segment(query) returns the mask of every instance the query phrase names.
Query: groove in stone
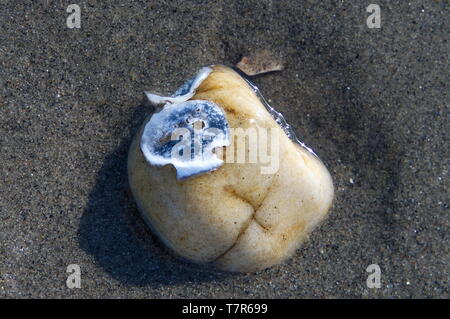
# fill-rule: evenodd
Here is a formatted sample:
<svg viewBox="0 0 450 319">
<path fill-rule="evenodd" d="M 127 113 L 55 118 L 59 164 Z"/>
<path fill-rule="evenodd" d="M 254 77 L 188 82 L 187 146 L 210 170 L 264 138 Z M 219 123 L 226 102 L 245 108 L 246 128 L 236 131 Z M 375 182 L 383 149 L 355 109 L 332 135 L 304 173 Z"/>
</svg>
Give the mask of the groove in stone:
<svg viewBox="0 0 450 319">
<path fill-rule="evenodd" d="M 233 196 L 246 203 L 253 208 L 253 212 L 247 221 L 243 226 L 239 232 L 233 244 L 217 257 L 211 262 L 215 262 L 221 258 L 234 248 L 238 243 L 240 238 L 245 232 L 249 227 L 252 221 L 254 221 L 265 231 L 270 231 L 267 227 L 261 224 L 259 220 L 255 217 L 258 210 L 262 205 L 270 190 L 273 184 L 273 180 L 272 183 L 267 190 L 266 194 L 261 201 L 259 205 L 254 205 L 249 201 L 245 198 L 239 195 L 231 185 L 224 186 L 224 190 Z"/>
</svg>

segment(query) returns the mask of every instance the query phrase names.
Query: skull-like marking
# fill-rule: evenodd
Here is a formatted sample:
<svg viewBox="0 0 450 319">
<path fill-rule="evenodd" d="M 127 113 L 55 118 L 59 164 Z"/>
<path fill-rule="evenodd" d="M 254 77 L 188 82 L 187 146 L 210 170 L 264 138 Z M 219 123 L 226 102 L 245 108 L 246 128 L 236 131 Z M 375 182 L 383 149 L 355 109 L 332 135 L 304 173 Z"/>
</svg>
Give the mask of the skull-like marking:
<svg viewBox="0 0 450 319">
<path fill-rule="evenodd" d="M 223 164 L 223 160 L 219 158 L 212 152 L 215 147 L 229 146 L 230 142 L 229 126 L 224 113 L 215 103 L 199 100 L 192 100 L 175 104 L 168 104 L 162 111 L 155 113 L 145 127 L 141 139 L 141 149 L 147 162 L 152 165 L 160 166 L 170 164 L 174 165 L 177 171 L 177 178 L 182 179 L 216 169 Z"/>
</svg>

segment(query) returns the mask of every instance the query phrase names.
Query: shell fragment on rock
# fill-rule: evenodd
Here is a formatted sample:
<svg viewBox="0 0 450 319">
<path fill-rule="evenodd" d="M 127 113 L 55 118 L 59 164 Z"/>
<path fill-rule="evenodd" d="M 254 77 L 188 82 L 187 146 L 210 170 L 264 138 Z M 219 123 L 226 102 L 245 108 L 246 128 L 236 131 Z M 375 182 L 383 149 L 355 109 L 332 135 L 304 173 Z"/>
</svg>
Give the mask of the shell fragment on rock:
<svg viewBox="0 0 450 319">
<path fill-rule="evenodd" d="M 154 114 L 144 128 L 141 139 L 140 146 L 145 158 L 149 164 L 161 166 L 171 164 L 176 168 L 178 180 L 216 169 L 223 164 L 223 160 L 219 159 L 214 152 L 215 147 L 229 146 L 230 142 L 228 123 L 223 110 L 212 102 L 201 100 L 188 100 L 193 97 L 197 88 L 212 71 L 210 67 L 203 67 L 197 75 L 185 83 L 170 97 L 163 97 L 145 91 L 150 102 L 156 104 L 166 104 L 160 112 Z"/>
<path fill-rule="evenodd" d="M 189 100 L 195 93 L 195 91 L 198 87 L 208 76 L 213 70 L 209 67 L 203 67 L 197 74 L 197 75 L 185 82 L 172 96 L 168 97 L 160 96 L 146 91 L 145 93 L 148 99 L 152 104 L 156 105 L 170 103 L 180 103 Z"/>
<path fill-rule="evenodd" d="M 173 164 L 177 171 L 177 179 L 183 179 L 198 174 L 210 171 L 217 168 L 223 164 L 223 160 L 219 159 L 213 151 L 217 147 L 226 146 L 230 144 L 228 125 L 224 112 L 212 102 L 199 100 L 193 100 L 184 102 L 166 105 L 163 110 L 153 115 L 149 122 L 145 126 L 141 140 L 141 149 L 147 161 L 152 165 L 162 165 Z"/>
</svg>

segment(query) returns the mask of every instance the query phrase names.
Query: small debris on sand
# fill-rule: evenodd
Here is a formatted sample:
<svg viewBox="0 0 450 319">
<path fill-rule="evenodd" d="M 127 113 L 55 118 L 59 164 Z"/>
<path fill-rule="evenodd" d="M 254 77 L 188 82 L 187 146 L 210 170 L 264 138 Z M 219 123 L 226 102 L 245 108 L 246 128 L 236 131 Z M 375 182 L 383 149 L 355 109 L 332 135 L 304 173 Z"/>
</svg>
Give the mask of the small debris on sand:
<svg viewBox="0 0 450 319">
<path fill-rule="evenodd" d="M 252 54 L 243 57 L 240 62 L 236 64 L 237 68 L 238 68 L 247 75 L 252 76 L 265 73 L 283 70 L 284 66 L 282 61 L 280 57 L 276 55 L 269 50 L 265 49 L 263 50 L 257 51 Z"/>
</svg>

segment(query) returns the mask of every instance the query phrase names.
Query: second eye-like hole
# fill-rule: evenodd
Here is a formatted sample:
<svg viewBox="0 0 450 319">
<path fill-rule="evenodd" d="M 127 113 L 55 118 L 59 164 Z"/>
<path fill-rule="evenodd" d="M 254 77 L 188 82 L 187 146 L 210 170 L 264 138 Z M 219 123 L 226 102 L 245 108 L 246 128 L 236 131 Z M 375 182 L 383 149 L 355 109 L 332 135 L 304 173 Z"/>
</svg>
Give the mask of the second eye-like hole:
<svg viewBox="0 0 450 319">
<path fill-rule="evenodd" d="M 196 130 L 200 130 L 204 128 L 205 128 L 206 125 L 204 121 L 200 120 L 196 120 L 196 121 L 191 123 L 192 127 Z"/>
</svg>

